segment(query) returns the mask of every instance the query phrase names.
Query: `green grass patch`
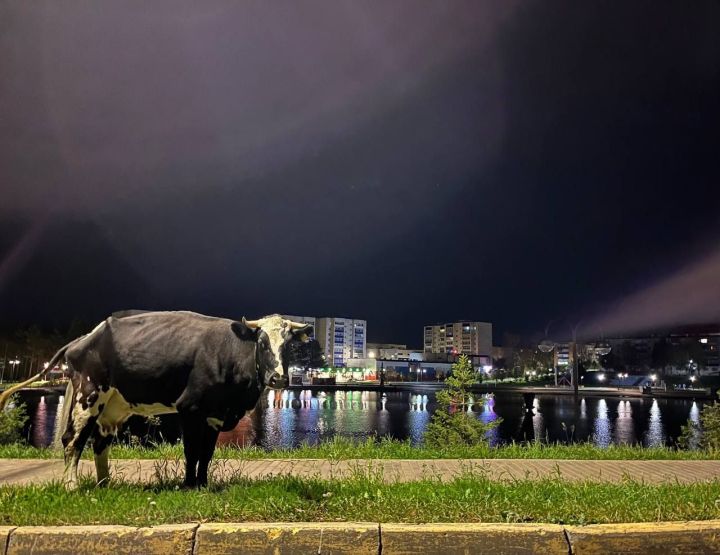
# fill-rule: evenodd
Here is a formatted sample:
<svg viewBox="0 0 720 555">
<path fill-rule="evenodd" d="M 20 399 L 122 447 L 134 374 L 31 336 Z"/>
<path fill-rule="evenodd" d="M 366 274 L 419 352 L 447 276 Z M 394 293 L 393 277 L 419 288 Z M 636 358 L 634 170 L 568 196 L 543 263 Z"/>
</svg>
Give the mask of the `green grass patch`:
<svg viewBox="0 0 720 555">
<path fill-rule="evenodd" d="M 580 443 L 567 445 L 538 443 L 516 444 L 494 447 L 484 444 L 468 446 L 450 446 L 443 448 L 431 448 L 411 445 L 409 441 L 399 441 L 385 438 L 378 440 L 371 438 L 360 443 L 343 438 L 337 438 L 314 446 L 304 445 L 296 448 L 267 450 L 256 447 L 242 448 L 231 446 L 218 447 L 215 457 L 233 459 L 288 458 L 318 458 L 335 460 L 356 459 L 464 459 L 472 458 L 485 459 L 543 459 L 610 460 L 720 460 L 720 450 L 684 450 L 665 447 L 646 448 L 632 445 L 613 445 L 606 447 L 599 447 L 589 443 Z M 182 445 L 163 443 L 150 448 L 119 444 L 112 446 L 111 457 L 118 459 L 152 459 L 183 457 Z M 59 458 L 60 454 L 56 451 L 15 444 L 0 446 L 0 458 Z M 85 449 L 84 458 L 91 458 L 91 449 Z"/>
<path fill-rule="evenodd" d="M 151 487 L 114 482 L 108 488 L 98 488 L 86 480 L 77 491 L 67 492 L 58 483 L 40 486 L 0 486 L 0 525 L 46 525 L 101 524 L 149 525 L 205 521 L 354 521 L 397 522 L 539 522 L 575 524 L 717 519 L 720 515 L 720 482 L 691 484 L 652 485 L 631 481 L 619 484 L 564 482 L 560 479 L 503 483 L 491 481 L 481 474 L 468 474 L 448 483 L 429 480 L 419 482 L 384 484 L 380 476 L 359 476 L 343 480 L 304 479 L 289 477 L 279 477 L 260 480 L 232 479 L 222 483 L 213 482 L 208 490 L 181 490 L 179 481 L 167 480 Z"/>
</svg>

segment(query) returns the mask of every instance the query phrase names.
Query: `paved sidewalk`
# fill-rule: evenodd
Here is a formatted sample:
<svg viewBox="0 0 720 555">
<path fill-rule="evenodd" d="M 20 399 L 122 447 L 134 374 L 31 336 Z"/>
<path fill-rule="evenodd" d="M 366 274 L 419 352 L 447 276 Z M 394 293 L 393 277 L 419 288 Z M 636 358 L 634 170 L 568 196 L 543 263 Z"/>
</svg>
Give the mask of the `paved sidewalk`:
<svg viewBox="0 0 720 555">
<path fill-rule="evenodd" d="M 678 461 L 576 460 L 530 459 L 360 460 L 331 461 L 324 459 L 273 459 L 251 460 L 218 459 L 212 462 L 211 471 L 213 476 L 232 477 L 264 478 L 269 476 L 288 475 L 303 477 L 341 478 L 364 472 L 379 473 L 386 482 L 413 481 L 428 478 L 450 480 L 467 471 L 483 473 L 493 480 L 533 480 L 558 476 L 571 481 L 589 480 L 607 482 L 620 482 L 628 477 L 650 483 L 688 483 L 712 480 L 720 477 L 720 461 Z M 60 479 L 65 468 L 61 460 L 17 459 L 0 459 L 0 485 L 13 484 L 34 484 Z M 175 460 L 114 460 L 111 464 L 112 477 L 134 482 L 152 482 L 159 477 L 170 478 L 183 476 L 183 462 Z M 80 474 L 94 474 L 93 462 L 84 460 L 81 464 Z"/>
</svg>

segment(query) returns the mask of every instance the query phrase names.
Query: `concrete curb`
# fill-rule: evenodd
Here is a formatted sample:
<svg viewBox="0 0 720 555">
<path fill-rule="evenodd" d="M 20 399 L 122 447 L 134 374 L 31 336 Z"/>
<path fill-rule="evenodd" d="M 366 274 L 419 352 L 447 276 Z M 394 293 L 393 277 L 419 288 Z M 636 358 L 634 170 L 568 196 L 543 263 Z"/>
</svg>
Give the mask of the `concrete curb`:
<svg viewBox="0 0 720 555">
<path fill-rule="evenodd" d="M 594 554 L 619 553 L 636 554 L 655 553 L 720 553 L 720 520 L 713 521 L 640 523 L 631 524 L 573 526 L 566 527 L 566 532 L 572 549 L 571 553 Z"/>
<path fill-rule="evenodd" d="M 477 524 L 450 523 L 446 524 L 381 524 L 382 554 L 411 555 L 419 553 L 435 553 L 447 555 L 484 553 L 501 554 L 532 553 L 546 555 L 567 555 L 569 550 L 562 526 L 549 524 Z"/>
<path fill-rule="evenodd" d="M 0 527 L 0 555 L 40 554 L 69 555 L 89 553 L 93 555 L 110 554 L 192 555 L 237 554 L 397 554 L 423 553 L 449 555 L 478 553 L 507 554 L 593 554 L 617 553 L 638 554 L 651 552 L 666 553 L 720 553 L 720 520 L 705 521 L 616 524 L 580 526 L 565 526 L 549 524 L 507 524 L 473 523 L 417 524 L 344 522 L 312 523 L 222 523 L 165 525 L 149 528 L 122 526 Z"/>
</svg>

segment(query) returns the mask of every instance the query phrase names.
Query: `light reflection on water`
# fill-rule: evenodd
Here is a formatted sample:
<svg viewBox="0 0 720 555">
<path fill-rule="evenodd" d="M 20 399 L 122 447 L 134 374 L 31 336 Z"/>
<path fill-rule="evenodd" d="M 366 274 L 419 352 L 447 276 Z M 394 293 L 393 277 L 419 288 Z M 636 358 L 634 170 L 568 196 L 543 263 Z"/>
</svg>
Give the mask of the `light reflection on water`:
<svg viewBox="0 0 720 555">
<path fill-rule="evenodd" d="M 606 447 L 611 443 L 611 435 L 610 430 L 611 426 L 608 417 L 608 410 L 607 401 L 603 399 L 598 400 L 596 415 L 594 422 L 594 443 L 599 446 Z"/>
<path fill-rule="evenodd" d="M 645 444 L 649 446 L 661 446 L 665 444 L 665 435 L 662 420 L 662 414 L 657 399 L 653 399 L 652 405 L 650 410 L 648 427 Z"/>
<path fill-rule="evenodd" d="M 634 427 L 632 414 L 632 404 L 627 400 L 623 400 L 621 399 L 618 404 L 617 412 L 617 416 L 615 420 L 615 429 L 613 435 L 614 440 L 613 442 L 617 444 L 632 444 L 636 442 L 634 431 Z"/>
<path fill-rule="evenodd" d="M 418 444 L 436 405 L 435 394 L 431 392 L 413 392 L 270 390 L 262 397 L 258 407 L 243 419 L 233 431 L 221 434 L 220 443 L 272 447 L 293 447 L 303 443 L 314 444 L 339 436 L 360 440 L 370 437 L 388 436 Z M 499 426 L 487 434 L 491 444 L 528 441 L 566 442 L 571 441 L 591 441 L 600 446 L 614 444 L 673 445 L 687 419 L 697 422 L 703 403 L 687 399 L 617 398 L 585 397 L 577 404 L 572 396 L 556 395 L 536 396 L 531 411 L 526 411 L 521 394 L 499 393 L 493 398 L 486 398 L 484 406 L 473 407 L 470 413 L 485 422 L 500 422 Z M 37 396 L 29 395 L 25 399 L 32 420 L 24 435 L 35 445 L 46 446 L 52 442 L 56 414 L 62 407 L 62 397 L 54 395 Z M 177 417 L 163 417 L 162 438 L 178 438 Z"/>
</svg>

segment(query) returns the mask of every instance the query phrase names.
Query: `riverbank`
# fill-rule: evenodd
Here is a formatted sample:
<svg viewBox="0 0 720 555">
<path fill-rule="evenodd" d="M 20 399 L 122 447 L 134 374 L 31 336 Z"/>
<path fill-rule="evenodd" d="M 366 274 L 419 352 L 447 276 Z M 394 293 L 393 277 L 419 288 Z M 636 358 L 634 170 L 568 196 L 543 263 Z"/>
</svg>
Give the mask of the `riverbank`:
<svg viewBox="0 0 720 555">
<path fill-rule="evenodd" d="M 643 392 L 641 388 L 635 387 L 580 387 L 577 394 L 582 397 L 632 397 L 710 400 L 714 399 L 711 388 L 707 388 L 668 390 L 661 388 L 653 388 L 648 392 Z M 351 382 L 328 385 L 329 384 L 296 384 L 288 386 L 288 390 L 331 391 L 366 391 L 389 392 L 407 391 L 416 392 L 434 392 L 444 388 L 444 384 L 440 382 L 388 382 L 382 385 L 376 382 Z M 472 385 L 471 392 L 480 394 L 497 393 L 510 393 L 540 395 L 574 395 L 574 390 L 568 387 L 494 384 L 489 383 Z"/>
<path fill-rule="evenodd" d="M 711 400 L 715 399 L 711 388 L 681 389 L 673 389 L 653 388 L 648 392 L 643 392 L 641 388 L 635 387 L 581 387 L 578 391 L 579 396 L 586 397 L 633 397 Z M 286 389 L 293 391 L 305 390 L 314 391 L 361 391 L 394 392 L 406 391 L 415 392 L 434 392 L 444 388 L 444 382 L 388 382 L 381 386 L 378 382 L 351 382 L 335 384 L 297 384 L 289 385 Z M 543 395 L 574 395 L 573 389 L 569 387 L 558 387 L 547 385 L 541 386 L 525 385 L 484 383 L 475 385 L 470 389 L 474 393 L 484 394 L 493 393 L 509 393 Z M 24 388 L 20 392 L 32 392 L 43 395 L 52 394 L 63 394 L 65 390 L 65 384 L 55 384 L 51 385 L 41 385 Z M 0 386 L 0 393 L 4 390 L 6 386 Z"/>
</svg>

